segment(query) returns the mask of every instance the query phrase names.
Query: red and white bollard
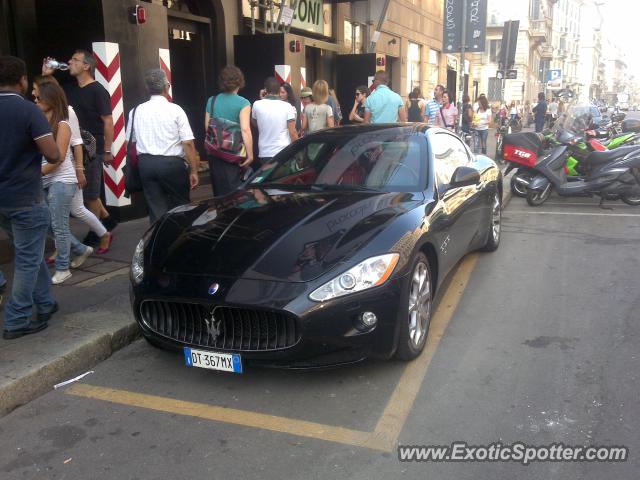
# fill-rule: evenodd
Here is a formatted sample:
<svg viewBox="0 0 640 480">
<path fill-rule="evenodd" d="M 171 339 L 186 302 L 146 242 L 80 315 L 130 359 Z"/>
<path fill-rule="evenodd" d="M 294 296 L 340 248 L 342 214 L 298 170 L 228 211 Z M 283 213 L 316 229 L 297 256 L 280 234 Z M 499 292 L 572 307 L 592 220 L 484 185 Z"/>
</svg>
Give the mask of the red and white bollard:
<svg viewBox="0 0 640 480">
<path fill-rule="evenodd" d="M 108 206 L 124 207 L 132 202 L 124 196 L 125 184 L 123 169 L 126 162 L 125 139 L 125 119 L 123 105 L 123 96 L 120 61 L 119 47 L 118 43 L 102 42 L 94 42 L 92 46 L 97 65 L 95 75 L 98 82 L 103 85 L 110 95 L 114 128 L 114 136 L 111 151 L 114 158 L 112 165 L 104 165 L 104 178 L 106 202 Z"/>
</svg>

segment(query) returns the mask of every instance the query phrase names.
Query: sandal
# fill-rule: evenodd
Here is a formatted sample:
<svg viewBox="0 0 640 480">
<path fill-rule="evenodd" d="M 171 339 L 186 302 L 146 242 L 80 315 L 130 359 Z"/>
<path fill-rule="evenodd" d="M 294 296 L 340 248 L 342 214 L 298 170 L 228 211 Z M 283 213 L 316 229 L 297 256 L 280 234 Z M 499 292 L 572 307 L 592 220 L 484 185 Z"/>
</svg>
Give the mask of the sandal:
<svg viewBox="0 0 640 480">
<path fill-rule="evenodd" d="M 105 247 L 100 247 L 96 250 L 96 254 L 99 255 L 105 254 L 109 251 L 114 238 L 114 237 L 113 233 L 109 232 L 108 231 L 109 238 L 108 245 Z"/>
</svg>

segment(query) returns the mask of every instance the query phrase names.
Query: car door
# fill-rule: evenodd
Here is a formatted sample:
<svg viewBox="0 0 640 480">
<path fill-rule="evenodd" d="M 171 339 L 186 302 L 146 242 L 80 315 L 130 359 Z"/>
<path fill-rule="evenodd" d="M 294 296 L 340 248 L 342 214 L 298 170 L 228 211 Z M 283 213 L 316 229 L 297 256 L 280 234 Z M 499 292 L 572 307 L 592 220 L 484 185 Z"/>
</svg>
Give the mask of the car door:
<svg viewBox="0 0 640 480">
<path fill-rule="evenodd" d="M 429 137 L 431 150 L 433 157 L 435 183 L 439 200 L 439 206 L 442 210 L 441 222 L 444 227 L 438 239 L 441 260 L 446 271 L 450 270 L 466 252 L 474 234 L 473 226 L 473 214 L 469 212 L 469 203 L 476 197 L 477 185 L 458 187 L 450 187 L 452 176 L 457 167 L 470 165 L 470 158 L 462 142 L 455 136 L 443 130 L 432 131 Z"/>
</svg>

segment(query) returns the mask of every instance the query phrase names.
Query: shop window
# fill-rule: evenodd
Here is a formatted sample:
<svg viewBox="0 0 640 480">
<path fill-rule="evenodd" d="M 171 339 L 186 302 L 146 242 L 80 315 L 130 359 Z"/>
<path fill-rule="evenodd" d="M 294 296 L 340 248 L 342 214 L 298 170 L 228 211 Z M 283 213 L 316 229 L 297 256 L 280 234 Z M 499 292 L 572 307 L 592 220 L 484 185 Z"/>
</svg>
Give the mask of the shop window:
<svg viewBox="0 0 640 480">
<path fill-rule="evenodd" d="M 502 90 L 502 80 L 493 77 L 488 79 L 488 84 L 487 99 L 490 101 L 496 101 L 501 100 Z"/>
<path fill-rule="evenodd" d="M 344 20 L 344 44 L 349 53 L 356 53 L 354 54 L 362 53 L 362 30 L 361 25 L 357 23 L 353 23 L 348 20 Z"/>
<path fill-rule="evenodd" d="M 411 92 L 416 87 L 420 87 L 420 76 L 421 52 L 420 45 L 409 42 L 407 65 L 407 93 Z"/>
<path fill-rule="evenodd" d="M 489 63 L 499 63 L 500 58 L 501 40 L 499 39 L 489 40 Z"/>
<path fill-rule="evenodd" d="M 440 52 L 436 51 L 430 48 L 429 53 L 428 78 L 429 88 L 432 89 L 439 83 L 439 74 Z"/>
</svg>

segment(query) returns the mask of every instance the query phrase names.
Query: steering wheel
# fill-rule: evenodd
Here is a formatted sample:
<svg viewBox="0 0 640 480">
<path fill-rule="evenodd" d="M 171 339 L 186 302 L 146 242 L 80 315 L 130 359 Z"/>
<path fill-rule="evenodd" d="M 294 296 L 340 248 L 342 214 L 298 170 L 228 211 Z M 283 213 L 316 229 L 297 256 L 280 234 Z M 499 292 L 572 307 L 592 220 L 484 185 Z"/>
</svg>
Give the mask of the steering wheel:
<svg viewBox="0 0 640 480">
<path fill-rule="evenodd" d="M 394 166 L 404 168 L 408 170 L 415 181 L 416 184 L 419 184 L 420 181 L 419 174 L 416 172 L 410 167 L 403 163 L 395 163 Z M 393 172 L 395 174 L 397 170 Z"/>
</svg>

